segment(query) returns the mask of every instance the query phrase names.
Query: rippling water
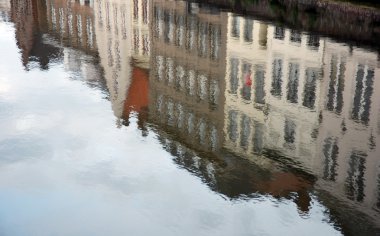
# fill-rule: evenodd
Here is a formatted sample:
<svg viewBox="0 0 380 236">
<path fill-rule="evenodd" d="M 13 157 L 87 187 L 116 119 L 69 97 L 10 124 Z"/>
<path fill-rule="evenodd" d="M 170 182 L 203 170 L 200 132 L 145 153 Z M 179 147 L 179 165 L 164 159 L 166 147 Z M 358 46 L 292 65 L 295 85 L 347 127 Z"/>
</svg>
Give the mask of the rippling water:
<svg viewBox="0 0 380 236">
<path fill-rule="evenodd" d="M 354 10 L 332 7 L 321 10 L 292 11 L 294 18 L 287 19 L 279 2 L 266 5 L 261 0 L 253 3 L 252 11 L 243 15 L 241 5 L 222 10 L 217 6 L 177 1 L 153 0 L 123 1 L 119 0 L 71 1 L 67 0 L 0 0 L 0 235 L 15 235 L 380 235 L 380 43 L 380 12 L 375 9 Z M 326 16 L 330 8 L 337 12 L 334 23 Z M 353 24 L 349 19 L 361 19 L 364 14 L 368 20 Z"/>
</svg>

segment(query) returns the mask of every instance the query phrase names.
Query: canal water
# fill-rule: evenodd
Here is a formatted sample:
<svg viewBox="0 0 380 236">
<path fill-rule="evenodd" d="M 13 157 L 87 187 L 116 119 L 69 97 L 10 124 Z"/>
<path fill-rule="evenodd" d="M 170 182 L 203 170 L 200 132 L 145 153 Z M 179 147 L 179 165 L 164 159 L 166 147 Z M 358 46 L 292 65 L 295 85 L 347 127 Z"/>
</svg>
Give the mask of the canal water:
<svg viewBox="0 0 380 236">
<path fill-rule="evenodd" d="M 301 235 L 380 235 L 380 12 L 373 8 L 327 7 L 324 12 L 307 8 L 292 10 L 290 19 L 284 17 L 284 6 L 256 1 L 252 11 L 243 11 L 243 5 L 210 5 L 178 1 L 154 0 L 107 0 L 81 1 L 59 0 L 0 0 L 0 235 L 8 236 L 31 235 Z M 334 16 L 327 14 L 330 8 L 337 12 Z"/>
</svg>

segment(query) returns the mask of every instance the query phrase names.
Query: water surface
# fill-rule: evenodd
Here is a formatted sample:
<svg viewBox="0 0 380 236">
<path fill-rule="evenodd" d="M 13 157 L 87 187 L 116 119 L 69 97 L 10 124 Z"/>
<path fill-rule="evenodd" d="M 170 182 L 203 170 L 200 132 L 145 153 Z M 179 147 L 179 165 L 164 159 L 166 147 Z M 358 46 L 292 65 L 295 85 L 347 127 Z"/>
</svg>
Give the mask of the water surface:
<svg viewBox="0 0 380 236">
<path fill-rule="evenodd" d="M 380 235 L 380 74 L 379 45 L 373 40 L 358 41 L 353 34 L 320 32 L 316 26 L 311 32 L 301 26 L 272 20 L 274 15 L 256 14 L 243 15 L 208 5 L 176 1 L 141 0 L 131 1 L 104 0 L 86 1 L 46 0 L 0 0 L 0 235 L 318 235 Z M 373 28 L 366 28 L 368 38 L 376 37 L 376 23 Z"/>
</svg>

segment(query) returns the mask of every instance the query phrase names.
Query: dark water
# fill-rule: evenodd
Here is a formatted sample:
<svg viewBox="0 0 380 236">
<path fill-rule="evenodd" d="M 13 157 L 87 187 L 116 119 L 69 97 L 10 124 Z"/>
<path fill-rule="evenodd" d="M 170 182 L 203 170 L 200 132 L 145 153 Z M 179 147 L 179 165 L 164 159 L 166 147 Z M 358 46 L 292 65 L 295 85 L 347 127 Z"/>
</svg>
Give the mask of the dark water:
<svg viewBox="0 0 380 236">
<path fill-rule="evenodd" d="M 350 9 L 337 13 L 336 20 L 326 27 L 325 17 L 316 15 L 309 10 L 297 14 L 296 23 L 279 16 L 284 13 L 277 5 L 255 5 L 255 13 L 241 15 L 209 5 L 172 1 L 144 0 L 125 1 L 119 0 L 71 1 L 65 0 L 0 0 L 0 235 L 305 235 L 380 235 L 380 71 L 378 10 L 372 10 L 352 16 L 364 21 L 351 25 L 346 19 Z M 313 17 L 315 24 L 309 25 L 306 17 Z M 242 5 L 235 11 L 241 13 Z"/>
</svg>

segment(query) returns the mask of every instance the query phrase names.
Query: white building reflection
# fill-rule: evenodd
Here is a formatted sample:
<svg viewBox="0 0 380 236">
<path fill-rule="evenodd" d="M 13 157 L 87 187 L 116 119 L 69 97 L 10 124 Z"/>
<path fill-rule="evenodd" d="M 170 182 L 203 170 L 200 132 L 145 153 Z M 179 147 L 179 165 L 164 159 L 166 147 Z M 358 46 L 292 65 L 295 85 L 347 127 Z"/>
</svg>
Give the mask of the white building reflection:
<svg viewBox="0 0 380 236">
<path fill-rule="evenodd" d="M 95 22 L 95 32 L 97 36 L 97 40 L 98 50 L 100 58 L 100 62 L 104 70 L 104 75 L 110 95 L 110 99 L 112 104 L 112 108 L 116 117 L 119 118 L 122 116 L 124 102 L 126 98 L 128 89 L 130 84 L 131 70 L 131 57 L 132 53 L 131 38 L 131 31 L 132 14 L 131 9 L 133 5 L 129 2 L 114 0 L 98 0 L 94 2 Z"/>
<path fill-rule="evenodd" d="M 283 156 L 291 157 L 295 163 L 302 163 L 304 168 L 312 170 L 317 153 L 316 152 L 315 132 L 318 128 L 319 96 L 315 96 L 320 92 L 324 46 L 323 41 L 310 35 L 302 34 L 296 31 L 278 27 L 245 17 L 237 16 L 230 12 L 228 20 L 226 81 L 225 128 L 226 147 L 237 154 L 246 156 L 252 153 L 260 154 L 264 151 L 276 152 Z"/>
<path fill-rule="evenodd" d="M 226 63 L 225 118 L 224 127 L 225 147 L 238 155 L 254 160 L 263 155 L 307 170 L 320 178 L 317 186 L 326 190 L 334 196 L 345 201 L 350 205 L 355 201 L 355 208 L 372 216 L 377 216 L 380 203 L 380 164 L 379 159 L 380 109 L 379 98 L 375 95 L 380 93 L 380 65 L 376 53 L 358 48 L 353 48 L 324 38 L 272 25 L 245 17 L 229 14 L 228 25 Z"/>
<path fill-rule="evenodd" d="M 321 120 L 318 139 L 321 162 L 320 170 L 321 180 L 321 185 L 329 186 L 334 189 L 333 193 L 337 195 L 346 195 L 348 199 L 360 203 L 359 206 L 364 210 L 379 208 L 380 192 L 379 184 L 380 168 L 379 156 L 380 134 L 380 103 L 378 95 L 380 91 L 380 65 L 376 54 L 359 48 L 351 48 L 345 45 L 336 43 L 330 40 L 325 40 L 326 50 L 324 57 L 324 77 L 322 83 L 323 88 L 320 97 L 324 98 L 320 105 L 322 109 L 320 116 Z"/>
</svg>

